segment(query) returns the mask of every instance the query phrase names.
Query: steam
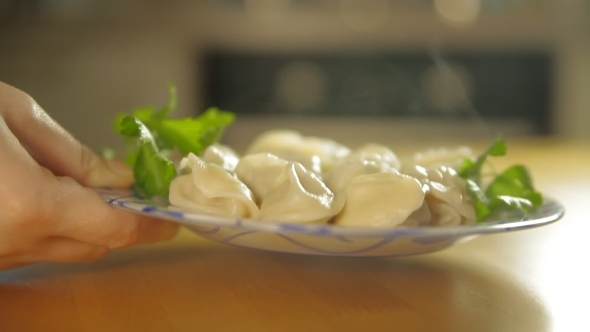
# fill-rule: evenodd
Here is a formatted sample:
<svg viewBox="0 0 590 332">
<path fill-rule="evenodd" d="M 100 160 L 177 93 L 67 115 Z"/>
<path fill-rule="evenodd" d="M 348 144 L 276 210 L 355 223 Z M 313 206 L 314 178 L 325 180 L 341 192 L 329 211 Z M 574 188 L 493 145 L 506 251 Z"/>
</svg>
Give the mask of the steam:
<svg viewBox="0 0 590 332">
<path fill-rule="evenodd" d="M 466 68 L 459 64 L 455 64 L 445 58 L 439 44 L 434 41 L 430 55 L 433 61 L 433 66 L 425 73 L 424 77 L 425 85 L 424 89 L 427 96 L 430 100 L 431 105 L 440 110 L 445 112 L 452 113 L 455 119 L 467 121 L 467 124 L 478 133 L 492 134 L 489 126 L 478 111 L 473 102 L 473 97 L 477 92 L 473 79 Z"/>
</svg>

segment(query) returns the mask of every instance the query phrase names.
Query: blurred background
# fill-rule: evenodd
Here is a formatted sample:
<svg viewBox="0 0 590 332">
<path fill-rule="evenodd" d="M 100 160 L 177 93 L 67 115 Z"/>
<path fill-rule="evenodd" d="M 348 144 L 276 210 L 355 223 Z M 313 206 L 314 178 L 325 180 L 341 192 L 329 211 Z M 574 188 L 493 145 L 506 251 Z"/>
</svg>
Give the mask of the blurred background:
<svg viewBox="0 0 590 332">
<path fill-rule="evenodd" d="M 271 128 L 292 128 L 307 134 L 334 138 L 350 146 L 365 141 L 394 142 L 495 137 L 500 131 L 506 136 L 560 136 L 590 140 L 590 1 L 580 0 L 145 0 L 0 0 L 0 79 L 29 93 L 58 121 L 81 140 L 95 149 L 122 143 L 110 129 L 114 115 L 144 105 L 163 106 L 167 100 L 167 82 L 175 82 L 180 95 L 177 116 L 196 115 L 212 105 L 238 113 L 238 119 L 223 139 L 240 151 L 260 131 Z"/>
</svg>

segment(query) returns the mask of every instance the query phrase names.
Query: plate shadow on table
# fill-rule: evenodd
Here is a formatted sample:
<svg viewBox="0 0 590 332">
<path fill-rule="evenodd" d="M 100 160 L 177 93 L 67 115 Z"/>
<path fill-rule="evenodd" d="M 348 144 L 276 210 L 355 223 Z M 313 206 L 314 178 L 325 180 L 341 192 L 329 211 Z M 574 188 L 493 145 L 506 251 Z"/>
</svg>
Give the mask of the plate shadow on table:
<svg viewBox="0 0 590 332">
<path fill-rule="evenodd" d="M 205 242 L 176 244 L 172 246 L 158 245 L 120 250 L 95 263 L 59 265 L 42 264 L 0 273 L 0 302 L 11 303 L 12 310 L 29 310 L 33 315 L 47 305 L 67 309 L 70 302 L 87 303 L 91 313 L 78 312 L 79 324 L 92 332 L 93 317 L 108 317 L 113 322 L 121 322 L 121 329 L 134 327 L 123 316 L 136 314 L 152 321 L 153 330 L 175 331 L 178 326 L 198 326 L 205 330 L 223 329 L 224 320 L 231 316 L 232 326 L 241 325 L 244 331 L 266 329 L 294 330 L 376 330 L 395 327 L 401 330 L 440 331 L 462 331 L 477 325 L 479 331 L 547 331 L 550 324 L 546 309 L 516 281 L 507 279 L 490 267 L 476 266 L 444 253 L 398 258 L 358 258 L 311 256 L 270 252 Z M 11 321 L 13 316 L 9 310 L 0 313 L 0 329 L 27 323 Z M 119 304 L 110 307 L 110 301 Z"/>
</svg>

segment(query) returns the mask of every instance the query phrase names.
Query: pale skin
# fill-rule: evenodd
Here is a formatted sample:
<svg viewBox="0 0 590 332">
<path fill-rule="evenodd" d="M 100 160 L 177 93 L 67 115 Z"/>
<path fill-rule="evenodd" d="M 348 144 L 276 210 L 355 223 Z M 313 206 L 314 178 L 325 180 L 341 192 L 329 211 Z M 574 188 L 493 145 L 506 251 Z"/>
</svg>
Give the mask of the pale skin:
<svg viewBox="0 0 590 332">
<path fill-rule="evenodd" d="M 6 84 L 0 82 L 0 271 L 40 262 L 83 262 L 94 261 L 101 258 L 114 249 L 157 242 L 172 238 L 178 231 L 177 224 L 143 216 L 111 207 L 91 188 L 104 187 L 130 187 L 133 183 L 132 170 L 122 162 L 104 159 L 79 142 L 56 122 L 26 93 Z"/>
</svg>

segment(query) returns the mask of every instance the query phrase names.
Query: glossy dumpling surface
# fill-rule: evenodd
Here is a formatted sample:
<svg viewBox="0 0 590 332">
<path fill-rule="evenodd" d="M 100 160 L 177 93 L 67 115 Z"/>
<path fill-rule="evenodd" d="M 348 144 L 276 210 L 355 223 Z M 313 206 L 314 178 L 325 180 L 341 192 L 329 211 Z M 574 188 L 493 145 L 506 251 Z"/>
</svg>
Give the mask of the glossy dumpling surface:
<svg viewBox="0 0 590 332">
<path fill-rule="evenodd" d="M 453 169 L 445 166 L 441 166 L 436 168 L 428 170 L 428 179 L 423 183 L 428 187 L 428 191 L 425 200 L 431 212 L 432 216 L 431 225 L 444 226 L 457 226 L 457 225 L 474 223 L 476 219 L 475 210 L 472 200 L 466 191 L 466 185 L 465 180 L 458 176 L 457 172 Z"/>
<path fill-rule="evenodd" d="M 336 225 L 367 227 L 394 227 L 403 223 L 412 213 L 420 208 L 423 204 L 425 194 L 421 183 L 416 178 L 393 171 L 389 172 L 362 175 L 355 177 L 349 181 L 345 187 L 345 202 L 343 210 L 333 219 Z"/>
<path fill-rule="evenodd" d="M 236 218 L 256 218 L 258 214 L 258 209 L 251 190 L 231 173 L 216 164 L 208 163 L 191 153 L 181 161 L 180 166 L 182 173 L 171 182 L 169 200 L 171 205 L 186 211 Z"/>
<path fill-rule="evenodd" d="M 368 143 L 355 150 L 350 154 L 344 158 L 345 161 L 364 160 L 373 160 L 384 166 L 398 170 L 401 168 L 401 162 L 397 155 L 388 147 L 380 144 L 372 143 Z"/>
<path fill-rule="evenodd" d="M 457 172 L 451 167 L 441 166 L 435 167 L 428 169 L 418 166 L 406 169 L 409 174 L 417 178 L 423 185 L 426 191 L 425 204 L 431 215 L 431 219 L 428 223 L 429 225 L 446 226 L 453 226 L 475 222 L 475 211 L 471 197 L 467 193 L 465 180 L 459 176 Z M 410 220 L 407 224 L 411 224 Z"/>
<path fill-rule="evenodd" d="M 258 153 L 247 155 L 241 158 L 234 170 L 237 177 L 249 187 L 253 193 L 256 203 L 260 204 L 263 198 L 270 189 L 275 181 L 285 168 L 288 162 L 287 161 L 269 153 Z"/>
<path fill-rule="evenodd" d="M 303 136 L 299 132 L 290 130 L 272 130 L 262 134 L 254 140 L 247 150 L 246 154 L 252 154 L 264 152 L 273 154 L 288 161 L 301 163 L 303 166 L 319 175 L 329 170 L 342 158 L 350 153 L 350 149 L 332 140 L 310 136 Z"/>
<path fill-rule="evenodd" d="M 284 168 L 275 181 L 270 189 L 264 197 L 261 204 L 259 218 L 262 220 L 293 223 L 325 223 L 340 211 L 342 207 L 335 199 L 333 192 L 312 172 L 299 163 L 289 162 Z"/>
<path fill-rule="evenodd" d="M 233 149 L 228 146 L 220 144 L 213 144 L 206 148 L 202 156 L 203 161 L 221 166 L 223 168 L 229 171 L 233 171 L 239 161 L 239 156 Z"/>
<path fill-rule="evenodd" d="M 431 168 L 435 168 L 439 166 L 446 166 L 458 169 L 466 158 L 472 158 L 475 156 L 469 147 L 461 146 L 453 149 L 442 148 L 432 149 L 414 153 L 411 158 L 407 158 L 403 161 L 402 172 L 407 173 L 407 168 L 411 168 L 415 166 L 420 166 L 427 169 Z"/>
<path fill-rule="evenodd" d="M 334 192 L 338 194 L 342 193 L 345 187 L 350 180 L 361 175 L 377 173 L 386 171 L 391 169 L 388 166 L 383 164 L 380 160 L 376 160 L 369 158 L 357 158 L 359 159 L 354 159 L 343 162 L 333 167 L 330 172 L 326 173 L 324 177 L 324 181 L 329 188 Z"/>
</svg>

